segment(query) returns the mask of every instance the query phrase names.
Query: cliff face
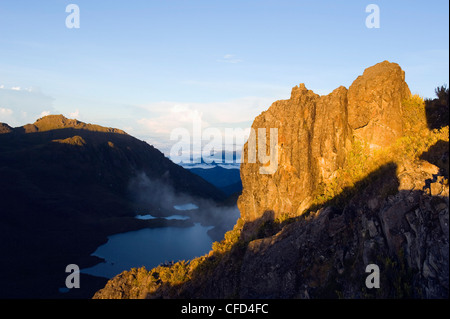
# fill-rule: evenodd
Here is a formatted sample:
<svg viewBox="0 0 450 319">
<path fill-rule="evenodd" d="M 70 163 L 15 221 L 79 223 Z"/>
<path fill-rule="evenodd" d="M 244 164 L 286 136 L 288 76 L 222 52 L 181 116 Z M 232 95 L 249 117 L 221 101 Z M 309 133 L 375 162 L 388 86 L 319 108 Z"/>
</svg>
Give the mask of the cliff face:
<svg viewBox="0 0 450 319">
<path fill-rule="evenodd" d="M 320 96 L 305 88 L 304 84 L 293 88 L 290 99 L 273 103 L 271 107 L 256 118 L 252 126 L 252 129 L 265 128 L 268 133 L 270 128 L 278 128 L 278 168 L 273 175 L 257 174 L 261 163 L 248 163 L 248 144 L 245 145 L 243 155 L 244 161 L 241 166 L 241 176 L 244 189 L 238 203 L 242 218 L 247 222 L 260 218 L 266 210 L 273 211 L 275 219 L 283 215 L 291 217 L 301 215 L 310 205 L 319 184 L 333 177 L 337 169 L 342 168 L 353 140 L 358 139 L 374 147 L 387 146 L 402 134 L 402 100 L 410 95 L 404 73 L 397 64 L 385 61 L 365 70 L 363 75 L 358 77 L 349 88 L 339 87 L 327 96 Z"/>
<path fill-rule="evenodd" d="M 261 163 L 252 163 L 249 159 L 251 143 L 245 144 L 241 169 L 243 192 L 238 201 L 241 217 L 233 231 L 228 232 L 222 242 L 215 244 L 209 254 L 187 263 L 180 262 L 170 267 L 159 267 L 149 271 L 142 268 L 125 272 L 108 282 L 105 288 L 96 293 L 95 298 L 402 298 L 447 298 L 449 283 L 449 245 L 448 126 L 438 130 L 428 131 L 424 101 L 416 96 L 411 97 L 403 72 L 398 65 L 385 61 L 367 69 L 349 88 L 339 87 L 327 96 L 319 96 L 301 85 L 293 89 L 289 100 L 278 101 L 255 119 L 252 128 L 278 129 L 277 170 L 271 174 L 260 174 Z M 368 264 L 377 264 L 380 270 L 380 289 L 370 289 L 365 285 Z M 270 143 L 267 137 L 266 150 Z"/>
</svg>

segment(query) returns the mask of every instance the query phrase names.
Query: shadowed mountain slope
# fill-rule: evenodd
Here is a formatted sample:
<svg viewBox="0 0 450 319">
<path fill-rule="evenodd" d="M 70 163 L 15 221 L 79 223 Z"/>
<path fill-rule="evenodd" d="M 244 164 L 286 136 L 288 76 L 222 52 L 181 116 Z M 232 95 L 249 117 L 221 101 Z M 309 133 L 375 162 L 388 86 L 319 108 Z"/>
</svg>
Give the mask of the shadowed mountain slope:
<svg viewBox="0 0 450 319">
<path fill-rule="evenodd" d="M 2 253 L 0 276 L 2 284 L 1 297 L 59 297 L 57 287 L 64 287 L 65 265 L 74 263 L 82 267 L 98 261 L 89 256 L 110 234 L 149 226 L 156 226 L 157 222 L 135 220 L 133 216 L 139 211 L 163 210 L 170 206 L 152 193 L 141 195 L 139 183 L 132 182 L 142 175 L 189 197 L 219 201 L 225 197 L 222 192 L 198 176 L 173 163 L 154 147 L 127 134 L 123 131 L 84 123 L 57 115 L 45 117 L 31 124 L 16 128 L 12 128 L 5 124 L 0 124 L 0 241 Z M 86 291 L 85 297 L 93 292 Z"/>
</svg>

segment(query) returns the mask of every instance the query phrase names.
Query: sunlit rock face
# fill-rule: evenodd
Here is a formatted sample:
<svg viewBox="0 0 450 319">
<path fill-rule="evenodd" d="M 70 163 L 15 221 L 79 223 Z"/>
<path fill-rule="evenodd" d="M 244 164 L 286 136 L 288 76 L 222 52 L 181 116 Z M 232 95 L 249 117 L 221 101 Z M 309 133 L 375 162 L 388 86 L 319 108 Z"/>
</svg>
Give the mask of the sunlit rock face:
<svg viewBox="0 0 450 319">
<path fill-rule="evenodd" d="M 402 100 L 412 95 L 405 81 L 405 73 L 398 64 L 385 61 L 366 69 L 363 74 L 356 79 L 350 87 L 348 93 L 348 123 L 354 131 L 354 135 L 366 141 L 373 147 L 382 147 L 390 144 L 403 133 L 402 112 Z"/>
<path fill-rule="evenodd" d="M 253 152 L 258 153 L 258 142 L 255 151 L 248 142 L 244 148 L 241 175 L 243 186 L 243 192 L 238 203 L 242 218 L 247 222 L 251 222 L 262 217 L 266 211 L 271 211 L 273 218 L 284 216 L 298 216 L 311 204 L 312 197 L 318 186 L 334 177 L 335 172 L 344 165 L 346 156 L 354 139 L 360 139 L 374 148 L 386 146 L 402 135 L 402 114 L 401 101 L 410 95 L 404 72 L 397 64 L 384 61 L 367 69 L 353 83 L 348 90 L 342 86 L 325 96 L 320 96 L 309 90 L 302 84 L 293 88 L 290 99 L 277 101 L 255 119 L 252 126 L 255 132 L 262 128 L 269 132 L 271 127 L 278 130 L 277 157 L 277 170 L 272 174 L 261 174 L 260 170 L 262 163 L 249 161 Z M 270 150 L 270 139 L 268 134 L 257 139 L 266 138 L 266 150 Z"/>
</svg>

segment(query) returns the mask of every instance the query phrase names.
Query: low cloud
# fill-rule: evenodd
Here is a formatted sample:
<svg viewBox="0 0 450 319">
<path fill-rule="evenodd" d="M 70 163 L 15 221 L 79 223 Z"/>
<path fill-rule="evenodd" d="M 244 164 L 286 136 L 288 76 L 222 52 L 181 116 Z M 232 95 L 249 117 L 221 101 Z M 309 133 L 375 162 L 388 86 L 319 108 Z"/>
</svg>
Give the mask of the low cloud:
<svg viewBox="0 0 450 319">
<path fill-rule="evenodd" d="M 80 114 L 79 110 L 78 109 L 74 112 L 72 112 L 68 114 L 70 118 L 73 118 L 78 119 L 78 118 Z"/>
<path fill-rule="evenodd" d="M 0 107 L 0 122 L 4 123 L 8 123 L 9 122 L 12 120 L 12 116 L 14 112 L 11 109 L 7 108 Z"/>
<path fill-rule="evenodd" d="M 4 108 L 0 108 L 0 115 L 5 116 L 9 116 L 13 114 L 13 111 L 10 109 Z"/>
<path fill-rule="evenodd" d="M 180 214 L 183 212 L 174 210 L 175 205 L 195 204 L 198 208 L 192 217 L 196 222 L 200 222 L 205 225 L 212 225 L 216 227 L 215 231 L 209 233 L 214 237 L 213 240 L 221 240 L 225 232 L 234 226 L 240 214 L 237 206 L 223 206 L 210 199 L 196 197 L 180 191 L 176 191 L 172 183 L 168 172 L 159 178 L 152 178 L 142 172 L 131 178 L 128 188 L 136 205 L 142 210 L 135 213 L 138 214 L 153 214 L 158 211 L 164 215 Z"/>
<path fill-rule="evenodd" d="M 140 119 L 139 123 L 146 126 L 150 130 L 155 133 L 169 134 L 173 129 L 181 127 L 192 128 L 192 120 L 200 118 L 202 123 L 202 128 L 211 127 L 234 127 L 245 122 L 245 125 L 251 124 L 256 116 L 269 107 L 274 100 L 270 98 L 247 97 L 223 102 L 196 103 L 158 102 L 141 106 L 142 109 L 147 111 L 149 116 Z"/>
<path fill-rule="evenodd" d="M 202 121 L 202 126 L 209 126 L 209 124 L 203 120 L 203 112 L 199 109 L 188 103 L 159 102 L 147 105 L 144 108 L 152 113 L 153 116 L 146 118 L 141 118 L 138 123 L 155 134 L 165 135 L 169 136 L 173 129 L 182 127 L 187 128 L 192 126 L 193 121 L 198 119 Z"/>
<path fill-rule="evenodd" d="M 193 156 L 200 156 L 198 147 L 198 143 L 194 143 L 206 135 L 206 140 L 208 140 L 208 134 L 207 129 L 219 131 L 225 144 L 231 140 L 229 136 L 243 130 L 249 129 L 255 117 L 268 108 L 273 100 L 266 98 L 247 97 L 223 102 L 199 103 L 188 103 L 166 102 L 153 103 L 143 106 L 142 109 L 148 112 L 148 116 L 143 117 L 137 121 L 138 127 L 135 133 L 140 136 L 143 136 L 146 141 L 157 147 L 168 156 L 171 148 L 178 141 L 170 140 L 172 132 L 181 130 L 188 131 L 190 135 L 192 144 L 187 144 L 182 148 L 189 150 L 191 145 L 194 149 Z M 223 148 L 220 139 L 219 144 L 214 146 L 214 151 L 219 151 Z M 244 143 L 237 141 L 236 146 L 239 152 Z M 231 150 L 233 146 L 225 145 L 225 149 Z M 203 142 L 204 145 L 209 142 Z"/>
</svg>

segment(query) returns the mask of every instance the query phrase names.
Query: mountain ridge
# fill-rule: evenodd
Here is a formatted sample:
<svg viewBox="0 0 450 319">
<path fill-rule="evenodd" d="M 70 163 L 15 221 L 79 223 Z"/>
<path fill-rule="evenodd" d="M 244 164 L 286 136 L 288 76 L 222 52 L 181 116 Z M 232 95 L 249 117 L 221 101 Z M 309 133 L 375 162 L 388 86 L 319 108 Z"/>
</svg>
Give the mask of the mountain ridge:
<svg viewBox="0 0 450 319">
<path fill-rule="evenodd" d="M 214 167 L 205 169 L 203 168 L 189 168 L 189 170 L 195 174 L 200 176 L 223 191 L 228 197 L 234 194 L 242 192 L 242 185 L 240 177 L 240 173 L 238 169 L 228 168 L 224 168 L 220 166 L 216 166 Z"/>
<path fill-rule="evenodd" d="M 42 132 L 59 129 L 70 128 L 75 129 L 86 130 L 96 132 L 114 133 L 128 135 L 125 131 L 119 129 L 100 126 L 101 125 L 89 124 L 85 123 L 77 120 L 78 119 L 69 119 L 62 115 L 49 115 L 38 119 L 32 124 L 28 124 L 21 127 L 25 133 L 29 133 Z"/>
</svg>

